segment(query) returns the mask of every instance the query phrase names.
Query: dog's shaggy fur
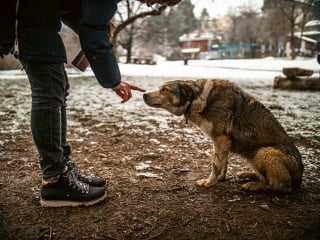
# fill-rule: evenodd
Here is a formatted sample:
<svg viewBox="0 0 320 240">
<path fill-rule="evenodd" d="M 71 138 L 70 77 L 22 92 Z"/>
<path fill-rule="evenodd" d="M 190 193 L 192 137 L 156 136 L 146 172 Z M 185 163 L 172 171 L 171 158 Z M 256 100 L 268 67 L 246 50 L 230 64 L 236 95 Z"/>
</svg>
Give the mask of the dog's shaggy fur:
<svg viewBox="0 0 320 240">
<path fill-rule="evenodd" d="M 213 150 L 212 170 L 208 178 L 196 181 L 199 186 L 210 187 L 220 180 L 224 180 L 226 175 L 228 160 L 228 153 L 231 152 L 239 154 L 244 157 L 250 162 L 261 181 L 252 181 L 243 185 L 243 189 L 251 191 L 266 190 L 272 190 L 286 192 L 290 192 L 299 186 L 302 178 L 303 166 L 299 152 L 281 125 L 269 110 L 252 96 L 245 92 L 240 88 L 230 82 L 222 80 L 205 80 L 189 81 L 178 80 L 165 83 L 156 91 L 147 93 L 143 95 L 145 103 L 152 107 L 162 108 L 177 116 L 184 115 L 187 120 L 189 120 L 195 124 L 212 139 L 214 151 Z M 253 174 L 243 173 L 241 175 L 246 177 Z"/>
</svg>

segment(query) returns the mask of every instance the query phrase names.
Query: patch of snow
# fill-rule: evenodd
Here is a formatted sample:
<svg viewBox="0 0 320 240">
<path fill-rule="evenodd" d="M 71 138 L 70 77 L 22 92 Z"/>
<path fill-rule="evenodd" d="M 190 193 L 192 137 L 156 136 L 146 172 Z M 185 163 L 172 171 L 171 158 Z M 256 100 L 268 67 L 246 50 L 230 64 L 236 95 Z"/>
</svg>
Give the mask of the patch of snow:
<svg viewBox="0 0 320 240">
<path fill-rule="evenodd" d="M 142 162 L 138 163 L 135 167 L 136 170 L 144 170 L 150 168 L 150 165 Z"/>
</svg>

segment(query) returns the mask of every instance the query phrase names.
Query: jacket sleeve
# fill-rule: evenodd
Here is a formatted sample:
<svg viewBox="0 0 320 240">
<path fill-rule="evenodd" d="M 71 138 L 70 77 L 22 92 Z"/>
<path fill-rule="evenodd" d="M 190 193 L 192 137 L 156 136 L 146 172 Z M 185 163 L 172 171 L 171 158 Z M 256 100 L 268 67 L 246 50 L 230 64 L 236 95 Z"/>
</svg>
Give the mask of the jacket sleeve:
<svg viewBox="0 0 320 240">
<path fill-rule="evenodd" d="M 79 22 L 77 28 L 81 46 L 99 83 L 106 88 L 112 88 L 118 85 L 121 81 L 121 77 L 118 64 L 113 51 L 113 46 L 109 40 L 109 24 L 117 9 L 117 0 L 82 0 L 80 11 Z"/>
<path fill-rule="evenodd" d="M 6 0 L 1 4 L 0 11 L 0 52 L 1 56 L 9 54 L 13 48 L 15 36 L 15 16 L 16 1 L 14 0 Z"/>
</svg>

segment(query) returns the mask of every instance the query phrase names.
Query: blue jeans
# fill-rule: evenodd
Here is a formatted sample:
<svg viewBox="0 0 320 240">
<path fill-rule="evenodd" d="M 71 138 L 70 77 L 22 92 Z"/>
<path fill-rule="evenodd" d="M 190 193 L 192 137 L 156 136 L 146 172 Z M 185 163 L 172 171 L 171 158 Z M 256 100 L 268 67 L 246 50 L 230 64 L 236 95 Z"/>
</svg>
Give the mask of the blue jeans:
<svg viewBox="0 0 320 240">
<path fill-rule="evenodd" d="M 27 62 L 23 64 L 29 79 L 32 95 L 31 124 L 32 135 L 40 157 L 40 164 L 43 176 L 44 179 L 60 175 L 64 172 L 66 158 L 71 154 L 71 149 L 66 139 L 67 126 L 66 105 L 66 101 L 68 94 L 69 84 L 63 63 L 54 64 L 50 63 Z"/>
</svg>

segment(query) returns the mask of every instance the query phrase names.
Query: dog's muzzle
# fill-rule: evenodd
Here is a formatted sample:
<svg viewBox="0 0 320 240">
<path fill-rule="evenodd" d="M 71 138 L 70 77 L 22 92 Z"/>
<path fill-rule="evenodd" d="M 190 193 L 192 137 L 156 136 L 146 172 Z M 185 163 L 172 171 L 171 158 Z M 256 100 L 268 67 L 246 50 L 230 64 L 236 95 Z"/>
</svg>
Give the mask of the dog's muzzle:
<svg viewBox="0 0 320 240">
<path fill-rule="evenodd" d="M 150 94 L 145 93 L 144 95 L 143 93 L 143 98 L 145 102 L 147 102 L 149 95 Z"/>
</svg>

